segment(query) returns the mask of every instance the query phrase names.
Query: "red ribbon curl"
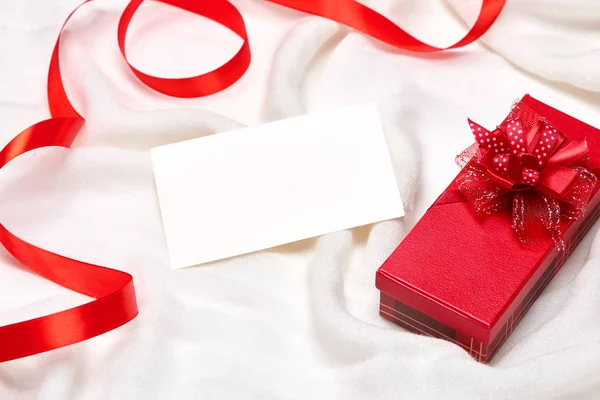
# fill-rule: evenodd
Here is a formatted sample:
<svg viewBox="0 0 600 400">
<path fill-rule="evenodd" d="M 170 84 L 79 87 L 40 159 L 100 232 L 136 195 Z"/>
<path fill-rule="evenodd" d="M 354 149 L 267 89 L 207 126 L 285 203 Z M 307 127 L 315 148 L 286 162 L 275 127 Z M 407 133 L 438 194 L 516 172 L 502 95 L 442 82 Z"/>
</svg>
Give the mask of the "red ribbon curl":
<svg viewBox="0 0 600 400">
<path fill-rule="evenodd" d="M 11 360 L 43 352 L 85 340 L 119 327 L 134 318 L 138 312 L 132 276 L 127 273 L 86 263 L 61 256 L 35 246 L 15 236 L 0 224 L 0 242 L 15 258 L 32 271 L 60 285 L 96 299 L 87 304 L 38 318 L 0 327 L 0 362 Z M 243 45 L 230 60 L 215 70 L 193 77 L 170 79 L 152 76 L 137 69 L 127 61 L 125 41 L 129 23 L 143 0 L 131 0 L 123 11 L 118 26 L 118 44 L 122 54 L 133 74 L 150 88 L 167 95 L 186 98 L 204 96 L 219 92 L 236 82 L 247 70 L 251 58 L 250 47 L 243 17 L 233 4 L 225 0 L 159 0 L 162 2 L 208 18 L 230 29 L 243 39 Z M 47 90 L 48 104 L 52 118 L 36 123 L 19 134 L 0 151 L 0 168 L 16 157 L 36 148 L 55 146 L 69 148 L 85 122 L 68 99 L 61 76 L 59 58 L 60 38 L 65 25 L 78 8 L 91 0 L 87 0 L 70 13 L 61 29 L 52 54 L 49 68 Z M 412 52 L 429 52 L 445 50 L 421 42 L 378 13 L 352 0 L 266 0 L 278 4 L 337 21 L 395 47 Z M 466 36 L 448 49 L 461 47 L 473 42 L 489 29 L 504 6 L 505 0 L 483 0 L 477 20 Z"/>
</svg>

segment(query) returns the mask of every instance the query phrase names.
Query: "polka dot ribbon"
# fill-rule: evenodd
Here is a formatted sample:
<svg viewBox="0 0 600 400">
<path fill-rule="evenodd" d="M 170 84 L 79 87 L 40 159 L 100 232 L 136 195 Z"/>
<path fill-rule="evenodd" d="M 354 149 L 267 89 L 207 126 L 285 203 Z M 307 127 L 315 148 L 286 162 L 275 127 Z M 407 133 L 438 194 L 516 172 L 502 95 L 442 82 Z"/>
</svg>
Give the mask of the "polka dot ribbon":
<svg viewBox="0 0 600 400">
<path fill-rule="evenodd" d="M 541 227 L 547 231 L 560 249 L 563 245 L 559 233 L 561 218 L 578 219 L 582 217 L 597 181 L 596 175 L 589 170 L 591 162 L 589 155 L 588 137 L 570 141 L 557 129 L 526 106 L 517 106 L 502 124 L 492 131 L 468 119 L 476 144 L 468 148 L 457 160 L 468 158 L 468 163 L 462 163 L 463 173 L 458 179 L 458 187 L 463 194 L 474 206 L 479 214 L 488 214 L 513 206 L 513 227 L 522 242 L 529 242 L 531 226 Z"/>
<path fill-rule="evenodd" d="M 541 172 L 546 166 L 565 140 L 564 135 L 548 123 L 544 121 L 539 121 L 527 131 L 519 119 L 508 119 L 503 126 L 491 132 L 471 120 L 468 121 L 480 150 L 480 160 L 489 170 L 489 176 L 501 186 L 511 190 L 522 190 L 534 188 L 555 197 L 563 197 L 569 187 L 577 178 L 577 173 L 571 168 L 559 168 L 555 165 L 544 174 L 544 181 L 540 182 Z M 553 182 L 554 174 L 560 174 L 560 183 Z M 569 179 L 563 180 L 566 174 Z"/>
</svg>

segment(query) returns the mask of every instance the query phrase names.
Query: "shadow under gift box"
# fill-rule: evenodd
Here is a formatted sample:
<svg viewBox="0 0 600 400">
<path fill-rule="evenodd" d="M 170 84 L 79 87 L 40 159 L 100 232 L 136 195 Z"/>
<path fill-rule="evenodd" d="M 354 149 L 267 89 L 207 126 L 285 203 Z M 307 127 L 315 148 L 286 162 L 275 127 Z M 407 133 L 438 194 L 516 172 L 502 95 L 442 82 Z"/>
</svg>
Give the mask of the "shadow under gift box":
<svg viewBox="0 0 600 400">
<path fill-rule="evenodd" d="M 478 361 L 488 363 L 529 308 L 593 224 L 600 214 L 600 193 L 596 187 L 582 219 L 576 221 L 566 220 L 560 225 L 566 247 L 561 253 L 549 238 L 539 246 L 527 247 L 521 244 L 511 226 L 511 210 L 498 212 L 482 217 L 477 216 L 472 203 L 466 201 L 440 202 L 449 191 L 457 192 L 456 178 L 377 271 L 376 286 L 381 292 L 380 315 L 414 332 L 448 340 L 461 346 Z M 520 105 L 532 109 L 563 133 L 568 141 L 586 137 L 593 139 L 600 138 L 600 131 L 527 95 L 521 100 Z M 600 154 L 598 146 L 591 145 L 590 153 Z"/>
</svg>

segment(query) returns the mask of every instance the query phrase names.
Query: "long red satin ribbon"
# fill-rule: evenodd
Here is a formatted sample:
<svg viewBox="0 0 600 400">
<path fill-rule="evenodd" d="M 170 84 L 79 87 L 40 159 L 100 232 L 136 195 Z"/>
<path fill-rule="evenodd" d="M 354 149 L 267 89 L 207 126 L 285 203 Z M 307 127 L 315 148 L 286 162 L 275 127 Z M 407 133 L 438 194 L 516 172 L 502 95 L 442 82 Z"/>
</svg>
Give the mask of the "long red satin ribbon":
<svg viewBox="0 0 600 400">
<path fill-rule="evenodd" d="M 0 224 L 0 241 L 14 257 L 33 272 L 60 285 L 96 299 L 83 305 L 34 319 L 0 327 L 0 362 L 16 359 L 80 342 L 119 327 L 134 318 L 138 312 L 132 276 L 127 273 L 70 259 L 37 247 L 15 236 Z M 130 21 L 143 0 L 131 0 L 122 13 L 118 28 L 118 44 L 124 58 L 133 73 L 150 88 L 167 95 L 186 98 L 205 96 L 221 91 L 236 82 L 247 70 L 251 57 L 250 48 L 243 17 L 228 0 L 158 0 L 165 3 L 208 18 L 230 29 L 243 39 L 243 45 L 230 60 L 213 71 L 193 77 L 169 79 L 148 75 L 132 66 L 126 59 L 125 38 Z M 38 148 L 50 146 L 70 147 L 85 122 L 68 99 L 60 73 L 59 52 L 60 39 L 65 25 L 77 9 L 91 0 L 86 0 L 70 13 L 62 27 L 53 51 L 49 68 L 47 92 L 49 108 L 52 118 L 36 123 L 19 134 L 0 151 L 0 168 L 19 155 Z M 403 50 L 415 52 L 429 52 L 445 50 L 421 42 L 378 13 L 352 0 L 265 0 L 336 21 Z M 476 23 L 463 39 L 446 49 L 462 47 L 479 38 L 495 22 L 506 0 L 484 0 Z"/>
</svg>

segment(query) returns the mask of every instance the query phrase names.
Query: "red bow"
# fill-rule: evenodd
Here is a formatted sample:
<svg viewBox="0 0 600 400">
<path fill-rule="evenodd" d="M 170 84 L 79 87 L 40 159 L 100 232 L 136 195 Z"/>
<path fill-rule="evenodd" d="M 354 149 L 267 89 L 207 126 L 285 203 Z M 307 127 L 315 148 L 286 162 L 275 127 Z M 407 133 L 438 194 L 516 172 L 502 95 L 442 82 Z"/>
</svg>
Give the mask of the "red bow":
<svg viewBox="0 0 600 400">
<path fill-rule="evenodd" d="M 512 206 L 512 225 L 522 243 L 531 243 L 531 237 L 547 231 L 561 251 L 564 247 L 560 232 L 561 218 L 581 219 L 597 181 L 596 175 L 589 170 L 588 144 L 586 138 L 569 142 L 559 130 L 530 110 L 521 110 L 518 105 L 500 126 L 491 132 L 470 120 L 469 124 L 477 142 L 464 151 L 456 160 L 465 169 L 458 180 L 458 188 L 473 205 L 479 214 L 487 214 Z"/>
</svg>

